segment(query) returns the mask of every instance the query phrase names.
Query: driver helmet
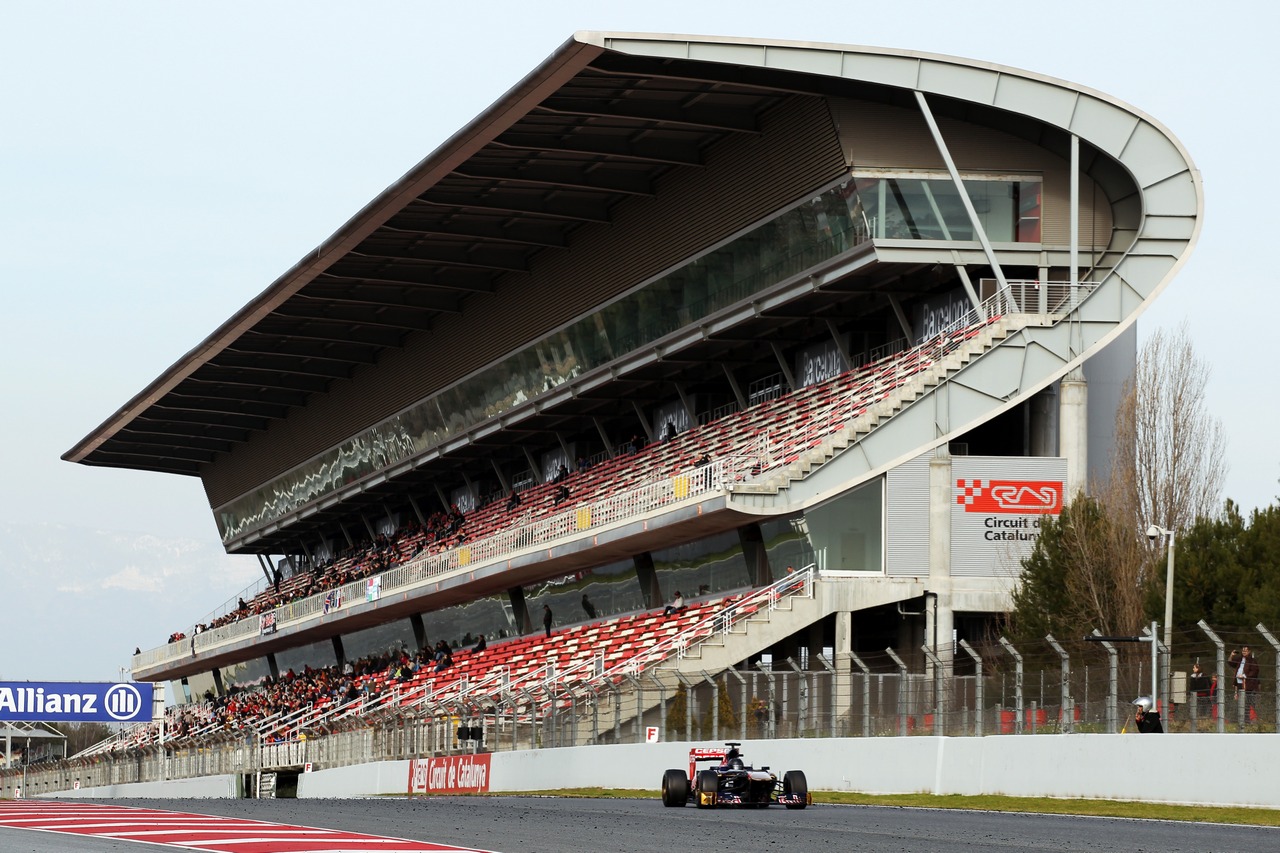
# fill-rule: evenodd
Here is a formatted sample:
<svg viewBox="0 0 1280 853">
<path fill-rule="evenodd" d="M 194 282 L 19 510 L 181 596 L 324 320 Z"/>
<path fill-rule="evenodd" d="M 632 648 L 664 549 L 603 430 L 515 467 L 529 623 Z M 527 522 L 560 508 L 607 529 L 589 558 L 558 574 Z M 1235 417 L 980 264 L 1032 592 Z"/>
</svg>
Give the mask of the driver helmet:
<svg viewBox="0 0 1280 853">
<path fill-rule="evenodd" d="M 1140 696 L 1131 703 L 1144 713 L 1151 711 L 1154 703 L 1150 696 Z"/>
<path fill-rule="evenodd" d="M 744 769 L 745 765 L 743 761 L 740 757 L 736 757 L 729 759 L 728 766 L 730 769 L 739 770 Z"/>
</svg>

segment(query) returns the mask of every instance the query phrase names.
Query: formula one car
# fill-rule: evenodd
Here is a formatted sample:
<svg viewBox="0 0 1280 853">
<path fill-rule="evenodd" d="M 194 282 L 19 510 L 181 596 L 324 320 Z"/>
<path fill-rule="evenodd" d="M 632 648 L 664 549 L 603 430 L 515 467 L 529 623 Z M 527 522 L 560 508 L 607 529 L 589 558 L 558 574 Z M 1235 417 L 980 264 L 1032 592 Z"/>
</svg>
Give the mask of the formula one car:
<svg viewBox="0 0 1280 853">
<path fill-rule="evenodd" d="M 665 772 L 662 783 L 662 802 L 666 807 L 682 807 L 692 800 L 700 809 L 721 806 L 765 807 L 779 803 L 789 809 L 803 809 L 812 802 L 804 772 L 795 770 L 785 772 L 781 779 L 766 766 L 758 768 L 745 764 L 738 749 L 740 743 L 728 742 L 725 748 L 691 748 L 689 755 L 689 771 L 670 769 Z M 698 762 L 716 762 L 712 768 L 697 770 Z"/>
</svg>

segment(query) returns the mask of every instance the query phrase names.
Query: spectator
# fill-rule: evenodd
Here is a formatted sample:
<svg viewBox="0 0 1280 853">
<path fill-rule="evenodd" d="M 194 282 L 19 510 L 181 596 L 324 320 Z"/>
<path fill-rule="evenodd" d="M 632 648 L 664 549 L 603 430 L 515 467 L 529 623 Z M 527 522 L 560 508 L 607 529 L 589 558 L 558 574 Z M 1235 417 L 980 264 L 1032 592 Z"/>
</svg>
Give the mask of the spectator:
<svg viewBox="0 0 1280 853">
<path fill-rule="evenodd" d="M 678 433 L 674 420 L 669 419 L 664 429 L 662 436 L 662 440 L 665 442 L 669 442 L 675 439 Z"/>
<path fill-rule="evenodd" d="M 664 616 L 669 616 L 685 609 L 685 603 L 681 592 L 677 589 L 670 604 L 664 609 Z"/>
<path fill-rule="evenodd" d="M 561 464 L 554 478 L 553 482 L 559 483 L 568 479 L 569 473 L 567 467 L 563 464 Z"/>
<path fill-rule="evenodd" d="M 506 508 L 508 511 L 513 510 L 519 507 L 521 503 L 521 499 L 518 493 L 513 488 L 506 503 Z"/>
<path fill-rule="evenodd" d="M 1193 665 L 1188 681 L 1188 689 L 1194 698 L 1197 717 L 1205 717 L 1209 712 L 1209 701 L 1211 686 L 1211 679 L 1201 668 L 1197 660 Z"/>
<path fill-rule="evenodd" d="M 238 600 L 237 610 L 242 611 L 248 611 L 248 606 L 242 596 Z"/>
<path fill-rule="evenodd" d="M 543 613 L 543 623 L 546 637 L 551 638 L 553 621 L 553 614 L 551 609 L 548 604 L 544 604 Z"/>
<path fill-rule="evenodd" d="M 557 486 L 554 495 L 553 502 L 556 506 L 570 498 L 570 491 L 567 485 L 562 483 Z"/>
<path fill-rule="evenodd" d="M 477 653 L 485 651 L 487 647 L 486 639 L 484 634 L 480 634 L 473 649 L 473 653 Z"/>
<path fill-rule="evenodd" d="M 1243 646 L 1239 651 L 1233 650 L 1228 663 L 1229 668 L 1235 672 L 1236 697 L 1244 696 L 1249 719 L 1256 719 L 1256 698 L 1259 688 L 1259 666 L 1256 659 L 1251 653 L 1249 646 Z"/>
<path fill-rule="evenodd" d="M 593 619 L 597 618 L 597 612 L 594 606 L 590 601 L 586 593 L 584 593 L 581 602 L 582 608 L 589 619 Z"/>
<path fill-rule="evenodd" d="M 584 456 L 579 456 L 577 460 L 576 467 L 578 472 L 582 473 L 589 470 L 590 464 Z"/>
<path fill-rule="evenodd" d="M 644 443 L 638 434 L 634 433 L 629 445 L 629 452 L 633 455 L 637 453 L 644 447 Z"/>
</svg>

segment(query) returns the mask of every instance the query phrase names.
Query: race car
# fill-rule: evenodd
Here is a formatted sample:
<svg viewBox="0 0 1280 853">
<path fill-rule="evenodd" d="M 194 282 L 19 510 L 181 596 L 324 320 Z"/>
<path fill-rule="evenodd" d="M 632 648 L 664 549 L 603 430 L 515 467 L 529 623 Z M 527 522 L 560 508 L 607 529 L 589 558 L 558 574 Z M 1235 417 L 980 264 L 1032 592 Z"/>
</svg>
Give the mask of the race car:
<svg viewBox="0 0 1280 853">
<path fill-rule="evenodd" d="M 791 809 L 803 809 L 812 802 L 804 773 L 798 770 L 786 771 L 781 779 L 766 766 L 758 768 L 745 764 L 738 749 L 740 742 L 727 742 L 725 748 L 691 748 L 689 755 L 689 770 L 669 769 L 664 774 L 662 782 L 662 802 L 666 807 L 682 807 L 692 800 L 700 809 L 721 806 L 765 807 L 776 803 Z M 698 762 L 713 762 L 715 766 L 697 771 Z M 691 778 L 697 783 L 691 786 Z"/>
</svg>

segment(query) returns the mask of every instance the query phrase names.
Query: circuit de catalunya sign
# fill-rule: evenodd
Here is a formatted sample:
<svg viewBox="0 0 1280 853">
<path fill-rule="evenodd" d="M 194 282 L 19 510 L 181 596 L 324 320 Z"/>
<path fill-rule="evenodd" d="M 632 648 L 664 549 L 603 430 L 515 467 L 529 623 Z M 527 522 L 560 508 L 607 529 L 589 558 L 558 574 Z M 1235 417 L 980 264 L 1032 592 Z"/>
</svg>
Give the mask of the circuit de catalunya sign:
<svg viewBox="0 0 1280 853">
<path fill-rule="evenodd" d="M 27 682 L 0 682 L 0 722 L 139 722 L 152 720 L 153 684 L 146 683 Z"/>
<path fill-rule="evenodd" d="M 410 761 L 408 793 L 473 793 L 489 791 L 490 754 L 481 754 L 415 759 Z"/>
</svg>

